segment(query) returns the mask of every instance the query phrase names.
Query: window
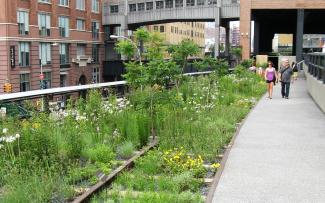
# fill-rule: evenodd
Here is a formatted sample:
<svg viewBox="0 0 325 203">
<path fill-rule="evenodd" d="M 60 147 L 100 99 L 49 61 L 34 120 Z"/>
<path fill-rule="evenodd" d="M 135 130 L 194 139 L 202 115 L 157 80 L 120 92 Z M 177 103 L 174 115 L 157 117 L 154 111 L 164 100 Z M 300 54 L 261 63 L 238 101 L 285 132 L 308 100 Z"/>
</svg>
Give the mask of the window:
<svg viewBox="0 0 325 203">
<path fill-rule="evenodd" d="M 129 4 L 129 8 L 130 12 L 135 12 L 136 10 L 136 4 Z"/>
<path fill-rule="evenodd" d="M 67 75 L 62 74 L 61 76 L 60 74 L 60 87 L 66 87 L 67 85 Z"/>
<path fill-rule="evenodd" d="M 60 16 L 58 19 L 59 28 L 59 32 L 61 37 L 68 37 L 69 35 L 69 19 L 68 17 Z"/>
<path fill-rule="evenodd" d="M 30 64 L 30 44 L 27 42 L 19 42 L 19 66 L 26 67 L 24 66 L 29 66 Z"/>
<path fill-rule="evenodd" d="M 138 11 L 144 11 L 145 9 L 145 4 L 143 3 L 138 3 Z"/>
<path fill-rule="evenodd" d="M 92 78 L 92 82 L 95 83 L 99 83 L 100 82 L 100 78 L 99 67 L 95 67 L 94 69 L 93 67 Z"/>
<path fill-rule="evenodd" d="M 233 4 L 236 4 L 240 2 L 237 0 L 231 0 L 232 5 Z"/>
<path fill-rule="evenodd" d="M 168 8 L 173 8 L 173 0 L 166 0 L 166 4 L 165 7 Z"/>
<path fill-rule="evenodd" d="M 84 31 L 85 29 L 85 20 L 81 19 L 77 19 L 76 24 L 76 29 L 80 31 Z"/>
<path fill-rule="evenodd" d="M 99 0 L 92 0 L 92 12 L 99 13 Z"/>
<path fill-rule="evenodd" d="M 175 27 L 171 26 L 171 33 L 174 33 L 174 28 Z"/>
<path fill-rule="evenodd" d="M 175 7 L 183 7 L 183 0 L 175 0 Z"/>
<path fill-rule="evenodd" d="M 186 0 L 186 6 L 194 6 L 195 4 L 195 0 Z"/>
<path fill-rule="evenodd" d="M 85 52 L 86 46 L 85 44 L 77 44 L 77 57 L 80 56 L 85 56 Z"/>
<path fill-rule="evenodd" d="M 194 6 L 195 4 L 195 0 L 186 0 L 186 6 Z"/>
<path fill-rule="evenodd" d="M 38 2 L 45 3 L 50 3 L 52 1 L 48 0 L 38 0 Z"/>
<path fill-rule="evenodd" d="M 51 72 L 46 72 L 42 73 L 44 74 L 43 84 L 43 88 L 41 89 L 46 89 L 51 88 Z"/>
<path fill-rule="evenodd" d="M 158 26 L 154 26 L 154 31 L 158 31 Z"/>
<path fill-rule="evenodd" d="M 17 11 L 17 16 L 18 30 L 20 35 L 28 35 L 29 31 L 29 13 L 25 11 Z"/>
<path fill-rule="evenodd" d="M 96 21 L 92 22 L 92 36 L 93 40 L 98 40 L 99 38 L 99 22 L 94 22 Z"/>
<path fill-rule="evenodd" d="M 39 55 L 40 63 L 43 65 L 51 64 L 51 44 L 49 43 L 40 43 L 39 46 Z"/>
<path fill-rule="evenodd" d="M 76 0 L 76 9 L 81 10 L 85 10 L 85 0 Z"/>
<path fill-rule="evenodd" d="M 118 13 L 119 12 L 119 8 L 118 5 L 111 5 L 110 8 L 110 12 L 113 13 Z"/>
<path fill-rule="evenodd" d="M 197 0 L 197 5 L 204 5 L 205 1 L 206 0 Z"/>
<path fill-rule="evenodd" d="M 208 5 L 215 4 L 217 4 L 217 0 L 208 0 Z"/>
<path fill-rule="evenodd" d="M 59 46 L 60 61 L 60 65 L 70 64 L 69 63 L 69 44 L 65 43 L 61 43 Z"/>
<path fill-rule="evenodd" d="M 69 4 L 69 0 L 59 0 L 59 5 L 62 6 L 68 6 Z"/>
<path fill-rule="evenodd" d="M 50 15 L 43 13 L 39 13 L 38 16 L 39 35 L 44 36 L 50 36 L 50 34 L 51 20 Z"/>
<path fill-rule="evenodd" d="M 153 2 L 146 2 L 146 10 L 153 10 Z"/>
<path fill-rule="evenodd" d="M 156 9 L 163 9 L 164 7 L 164 2 L 162 1 L 156 1 Z"/>
<path fill-rule="evenodd" d="M 164 26 L 160 26 L 160 32 L 164 32 Z"/>
<path fill-rule="evenodd" d="M 20 74 L 20 92 L 22 92 L 29 91 L 30 89 L 30 74 L 28 73 L 24 73 L 26 74 Z"/>
<path fill-rule="evenodd" d="M 92 49 L 92 61 L 95 63 L 99 63 L 99 45 L 97 44 L 93 44 Z"/>
</svg>

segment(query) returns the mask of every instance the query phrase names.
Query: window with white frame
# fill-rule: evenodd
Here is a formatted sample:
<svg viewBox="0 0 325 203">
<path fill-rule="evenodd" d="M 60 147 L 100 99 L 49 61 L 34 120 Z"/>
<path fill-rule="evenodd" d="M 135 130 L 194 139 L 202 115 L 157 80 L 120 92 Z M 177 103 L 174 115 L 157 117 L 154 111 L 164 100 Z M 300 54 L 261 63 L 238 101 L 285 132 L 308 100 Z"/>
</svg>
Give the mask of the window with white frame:
<svg viewBox="0 0 325 203">
<path fill-rule="evenodd" d="M 17 16 L 18 30 L 20 35 L 28 35 L 29 31 L 29 13 L 25 11 L 17 11 Z"/>
<path fill-rule="evenodd" d="M 131 12 L 135 12 L 136 10 L 136 4 L 129 4 L 129 11 Z"/>
<path fill-rule="evenodd" d="M 25 74 L 20 74 L 20 92 L 30 91 L 28 90 L 30 90 L 30 74 L 28 73 L 23 73 Z"/>
<path fill-rule="evenodd" d="M 99 13 L 99 0 L 92 0 L 92 12 Z"/>
<path fill-rule="evenodd" d="M 39 55 L 40 63 L 43 65 L 51 64 L 51 43 L 39 43 Z"/>
<path fill-rule="evenodd" d="M 69 0 L 59 0 L 59 5 L 62 6 L 69 6 Z"/>
<path fill-rule="evenodd" d="M 183 0 L 175 0 L 175 7 L 179 8 L 177 7 L 183 7 Z"/>
<path fill-rule="evenodd" d="M 69 18 L 65 16 L 59 16 L 58 21 L 59 32 L 61 37 L 68 37 L 69 35 Z"/>
<path fill-rule="evenodd" d="M 76 24 L 76 29 L 80 31 L 85 31 L 85 20 L 81 19 L 77 19 Z"/>
<path fill-rule="evenodd" d="M 19 66 L 26 67 L 24 66 L 29 66 L 30 64 L 30 44 L 27 42 L 19 42 L 18 49 L 19 47 Z"/>
<path fill-rule="evenodd" d="M 156 1 L 156 9 L 163 9 L 164 7 L 164 1 Z"/>
<path fill-rule="evenodd" d="M 81 10 L 85 10 L 85 0 L 76 0 L 76 9 Z"/>
<path fill-rule="evenodd" d="M 65 43 L 61 43 L 59 46 L 60 61 L 60 65 L 69 64 L 69 44 Z"/>
<path fill-rule="evenodd" d="M 95 21 L 93 21 L 92 24 L 92 36 L 93 40 L 98 40 L 99 38 L 99 22 Z"/>
<path fill-rule="evenodd" d="M 146 10 L 153 10 L 153 2 L 146 2 Z"/>
<path fill-rule="evenodd" d="M 50 15 L 45 13 L 40 13 L 38 14 L 38 18 L 39 34 L 42 36 L 50 36 L 51 19 Z"/>
<path fill-rule="evenodd" d="M 139 3 L 137 4 L 138 8 L 138 11 L 144 11 L 145 9 L 145 4 L 143 3 Z"/>
<path fill-rule="evenodd" d="M 85 56 L 86 45 L 84 44 L 77 44 L 77 57 L 80 56 Z"/>
<path fill-rule="evenodd" d="M 93 68 L 92 77 L 92 82 L 95 83 L 99 83 L 100 81 L 100 76 L 99 67 L 95 67 Z"/>
<path fill-rule="evenodd" d="M 173 8 L 173 0 L 166 0 L 165 3 L 165 8 Z"/>
<path fill-rule="evenodd" d="M 118 13 L 119 12 L 119 8 L 118 5 L 111 5 L 110 8 L 110 13 Z"/>
</svg>

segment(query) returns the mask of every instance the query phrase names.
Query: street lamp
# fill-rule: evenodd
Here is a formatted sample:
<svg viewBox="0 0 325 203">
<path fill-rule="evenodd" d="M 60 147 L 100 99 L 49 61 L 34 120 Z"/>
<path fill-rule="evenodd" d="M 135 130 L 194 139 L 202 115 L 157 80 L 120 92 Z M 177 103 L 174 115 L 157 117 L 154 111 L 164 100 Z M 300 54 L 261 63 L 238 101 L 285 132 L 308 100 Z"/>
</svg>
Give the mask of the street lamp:
<svg viewBox="0 0 325 203">
<path fill-rule="evenodd" d="M 138 57 L 139 57 L 139 61 L 140 65 L 142 65 L 141 56 L 140 50 L 136 44 L 130 39 L 128 37 L 115 35 L 110 35 L 110 38 L 113 39 L 125 39 L 131 42 L 133 46 L 137 49 Z"/>
</svg>

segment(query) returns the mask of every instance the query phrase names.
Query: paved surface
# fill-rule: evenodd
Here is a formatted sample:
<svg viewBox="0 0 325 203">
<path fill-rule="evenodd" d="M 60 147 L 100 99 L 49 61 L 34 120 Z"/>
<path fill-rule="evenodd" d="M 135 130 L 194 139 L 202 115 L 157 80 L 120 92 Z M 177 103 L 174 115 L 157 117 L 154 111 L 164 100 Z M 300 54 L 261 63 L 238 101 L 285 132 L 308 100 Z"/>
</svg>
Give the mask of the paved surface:
<svg viewBox="0 0 325 203">
<path fill-rule="evenodd" d="M 251 113 L 239 133 L 231 150 L 213 199 L 213 203 L 228 202 L 226 203 L 249 202 L 259 203 L 266 202 L 274 202 L 278 203 L 285 202 L 298 202 L 325 203 L 325 115 L 316 105 L 308 94 L 305 85 L 305 80 L 300 79 L 291 86 L 290 100 L 282 99 L 280 95 L 280 85 L 276 85 L 272 101 L 265 97 L 260 101 L 256 107 Z"/>
</svg>

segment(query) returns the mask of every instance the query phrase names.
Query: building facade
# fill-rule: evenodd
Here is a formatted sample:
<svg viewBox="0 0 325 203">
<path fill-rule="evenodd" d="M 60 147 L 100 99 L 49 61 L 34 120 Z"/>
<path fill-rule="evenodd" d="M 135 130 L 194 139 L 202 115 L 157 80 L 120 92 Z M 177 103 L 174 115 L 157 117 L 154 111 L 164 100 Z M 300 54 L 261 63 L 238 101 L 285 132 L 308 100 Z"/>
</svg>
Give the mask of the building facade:
<svg viewBox="0 0 325 203">
<path fill-rule="evenodd" d="M 203 49 L 205 46 L 205 23 L 199 22 L 178 22 L 176 23 L 171 23 L 161 24 L 151 25 L 147 26 L 149 31 L 157 31 L 161 33 L 164 37 L 167 44 L 176 44 L 180 43 L 183 39 L 190 39 L 192 40 Z"/>
<path fill-rule="evenodd" d="M 101 24 L 101 0 L 1 0 L 0 15 L 0 86 L 3 86 L 6 81 L 13 85 L 13 92 L 17 92 L 48 88 L 101 82 L 102 64 L 104 54 L 103 37 L 103 32 Z M 0 93 L 3 93 L 3 88 L 1 88 Z"/>
</svg>

